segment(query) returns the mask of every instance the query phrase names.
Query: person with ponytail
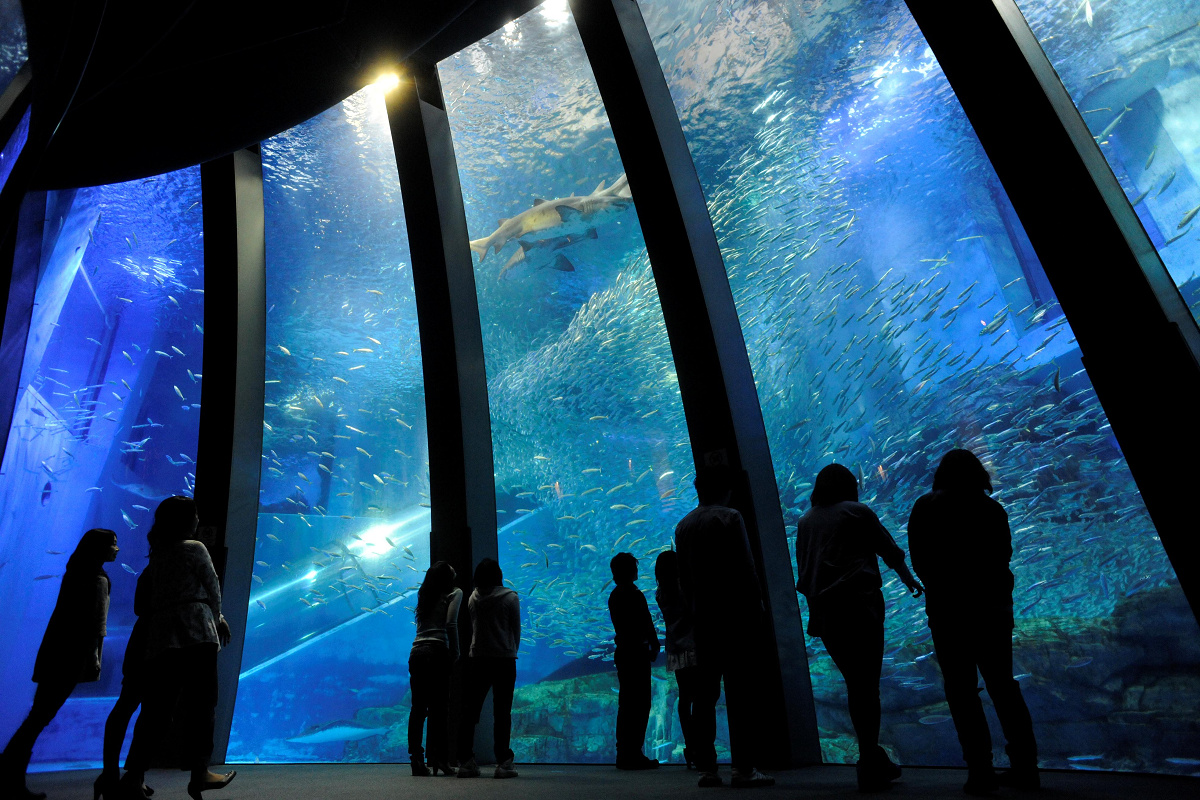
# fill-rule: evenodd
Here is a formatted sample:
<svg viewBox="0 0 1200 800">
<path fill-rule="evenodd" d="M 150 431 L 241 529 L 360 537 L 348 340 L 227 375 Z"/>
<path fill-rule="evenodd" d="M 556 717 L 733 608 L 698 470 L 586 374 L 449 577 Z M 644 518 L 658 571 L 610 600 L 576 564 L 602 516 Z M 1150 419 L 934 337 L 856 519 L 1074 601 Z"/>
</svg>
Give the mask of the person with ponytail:
<svg viewBox="0 0 1200 800">
<path fill-rule="evenodd" d="M 98 681 L 100 675 L 111 583 L 102 565 L 114 561 L 118 552 L 117 537 L 113 530 L 96 528 L 85 533 L 68 561 L 57 600 L 37 655 L 32 680 L 38 684 L 30 714 L 13 735 L 0 758 L 0 796 L 20 800 L 45 797 L 44 793 L 30 792 L 25 783 L 25 776 L 36 740 L 62 707 L 78 683 Z"/>
<path fill-rule="evenodd" d="M 437 561 L 429 568 L 419 589 L 416 610 L 416 633 L 410 654 L 409 667 L 412 702 L 408 727 L 408 745 L 413 776 L 435 776 L 440 769 L 444 775 L 453 775 L 454 771 L 448 762 L 448 718 L 450 673 L 460 654 L 458 619 L 463 592 L 454 585 L 456 574 L 452 566 L 444 561 Z M 427 750 L 422 751 L 422 732 L 428 719 Z"/>
<path fill-rule="evenodd" d="M 138 582 L 134 613 L 147 621 L 145 636 L 145 686 L 142 707 L 119 788 L 121 798 L 145 799 L 144 775 L 154 758 L 157 743 L 166 740 L 173 713 L 180 738 L 180 754 L 191 774 L 187 793 L 195 800 L 200 800 L 202 791 L 223 788 L 235 777 L 235 771 L 219 776 L 208 769 L 213 746 L 214 715 L 217 698 L 216 653 L 230 641 L 230 630 L 221 612 L 221 588 L 207 547 L 193 538 L 199 524 L 195 501 L 186 496 L 172 496 L 159 503 L 148 538 L 152 549 L 149 564 Z"/>
</svg>

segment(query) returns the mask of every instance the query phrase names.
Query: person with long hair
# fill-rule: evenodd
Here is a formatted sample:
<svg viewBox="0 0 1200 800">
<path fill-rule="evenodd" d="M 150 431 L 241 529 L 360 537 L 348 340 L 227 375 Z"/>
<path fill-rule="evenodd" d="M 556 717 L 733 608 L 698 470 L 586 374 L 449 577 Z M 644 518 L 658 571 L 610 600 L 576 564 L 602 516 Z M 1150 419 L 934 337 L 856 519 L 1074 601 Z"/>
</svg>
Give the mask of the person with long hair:
<svg viewBox="0 0 1200 800">
<path fill-rule="evenodd" d="M 657 558 L 655 564 L 656 589 L 655 598 L 663 617 L 665 628 L 666 669 L 675 675 L 678 693 L 677 711 L 684 742 L 683 756 L 688 768 L 695 768 L 690 743 L 692 739 L 692 719 L 697 663 L 690 610 L 685 606 L 679 586 L 678 554 L 673 550 L 664 550 Z"/>
<path fill-rule="evenodd" d="M 881 791 L 900 776 L 900 769 L 879 745 L 881 718 L 880 684 L 884 646 L 884 605 L 879 559 L 895 571 L 915 598 L 924 591 L 905 563 L 905 554 L 871 509 L 859 501 L 858 481 L 850 470 L 839 464 L 829 464 L 818 473 L 811 497 L 811 507 L 798 521 L 796 547 L 798 574 L 797 591 L 806 597 L 809 612 L 808 635 L 820 638 L 845 680 L 849 712 L 859 746 L 857 780 L 860 791 Z"/>
<path fill-rule="evenodd" d="M 963 789 L 970 794 L 986 795 L 1002 784 L 1032 790 L 1040 787 L 1036 745 L 1031 716 L 1013 672 L 1012 635 L 1015 626 L 1012 595 L 1015 580 L 1009 564 L 1013 553 L 1007 513 L 990 495 L 993 486 L 986 468 L 972 452 L 960 448 L 946 452 L 935 471 L 931 492 L 920 497 L 914 504 L 907 527 L 913 567 L 927 587 L 927 612 L 936 656 L 941 669 L 946 697 L 968 768 L 968 779 Z M 994 771 L 991 736 L 979 696 L 978 678 L 981 674 L 1005 735 L 1011 769 L 999 775 Z"/>
<path fill-rule="evenodd" d="M 458 619 L 463 592 L 454 585 L 456 574 L 452 566 L 444 561 L 437 561 L 429 568 L 419 589 L 416 610 L 416 633 L 410 654 L 409 667 L 412 702 L 408 726 L 408 745 L 413 776 L 433 776 L 440 770 L 445 776 L 454 774 L 453 768 L 449 766 L 447 741 L 450 673 L 460 654 Z M 422 732 L 428 719 L 427 750 L 422 751 Z"/>
<path fill-rule="evenodd" d="M 62 707 L 78 683 L 98 681 L 100 675 L 111 585 L 102 565 L 114 561 L 118 552 L 117 537 L 113 530 L 96 528 L 86 532 L 69 558 L 56 603 L 37 654 L 32 680 L 38 684 L 30 713 L 11 738 L 0 757 L 0 796 L 19 799 L 42 798 L 46 794 L 32 792 L 26 787 L 25 776 L 36 740 Z"/>
<path fill-rule="evenodd" d="M 511 735 L 511 714 L 516 678 L 516 663 L 520 642 L 520 606 L 517 592 L 503 586 L 503 574 L 498 562 L 491 558 L 483 558 L 476 567 L 473 576 L 475 587 L 467 602 L 472 628 L 472 635 L 464 683 L 461 718 L 458 727 L 458 756 L 460 760 L 457 778 L 476 778 L 481 774 L 473 752 L 475 731 L 485 699 L 490 689 L 493 697 L 493 744 L 497 765 L 494 772 L 494 778 L 514 778 L 519 775 L 514 767 L 514 754 L 510 747 Z"/>
<path fill-rule="evenodd" d="M 166 738 L 173 712 L 180 738 L 180 754 L 191 775 L 187 793 L 195 800 L 200 800 L 202 791 L 223 788 L 232 780 L 236 772 L 219 775 L 208 770 L 213 744 L 217 683 L 216 660 L 219 649 L 230 641 L 230 630 L 221 613 L 221 588 L 207 547 L 193 538 L 199 524 L 195 502 L 190 497 L 174 496 L 163 500 L 156 510 L 150 534 L 151 554 L 149 564 L 138 582 L 134 613 L 148 620 L 145 644 L 146 689 L 119 790 L 122 798 L 145 798 L 144 776 L 153 759 L 155 745 Z"/>
</svg>

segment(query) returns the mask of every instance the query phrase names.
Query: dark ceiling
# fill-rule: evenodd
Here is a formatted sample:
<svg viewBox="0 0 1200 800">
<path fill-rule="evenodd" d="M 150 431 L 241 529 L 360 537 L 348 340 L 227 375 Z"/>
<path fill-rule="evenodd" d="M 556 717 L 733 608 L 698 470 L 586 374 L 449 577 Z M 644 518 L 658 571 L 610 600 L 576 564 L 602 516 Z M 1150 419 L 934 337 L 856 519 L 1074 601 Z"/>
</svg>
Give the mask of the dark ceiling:
<svg viewBox="0 0 1200 800">
<path fill-rule="evenodd" d="M 91 0 L 57 3 L 23 0 L 34 88 L 30 143 L 49 140 L 34 182 L 38 188 L 60 188 L 130 180 L 195 164 L 256 143 L 317 114 L 409 58 L 437 62 L 537 4 L 538 0 L 336 0 L 321 3 L 260 0 L 157 0 L 153 2 L 108 2 Z"/>
</svg>

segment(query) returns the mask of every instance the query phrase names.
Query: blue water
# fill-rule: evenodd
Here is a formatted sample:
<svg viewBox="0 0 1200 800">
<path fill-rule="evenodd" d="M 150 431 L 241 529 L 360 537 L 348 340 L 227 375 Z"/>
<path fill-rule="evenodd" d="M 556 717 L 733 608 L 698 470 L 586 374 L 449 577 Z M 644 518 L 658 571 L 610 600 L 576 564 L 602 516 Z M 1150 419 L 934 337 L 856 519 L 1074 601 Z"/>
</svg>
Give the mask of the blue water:
<svg viewBox="0 0 1200 800">
<path fill-rule="evenodd" d="M 0 737 L 8 737 L 27 712 L 35 687 L 30 678 L 41 634 L 53 608 L 66 561 L 82 533 L 93 526 L 116 530 L 122 552 L 108 569 L 113 591 L 100 681 L 80 685 L 34 752 L 34 768 L 99 762 L 103 722 L 119 689 L 124 645 L 134 620 L 132 605 L 136 576 L 144 567 L 148 550 L 145 538 L 156 504 L 170 494 L 191 494 L 198 432 L 203 350 L 203 264 L 199 170 L 195 168 L 130 183 L 48 193 L 44 210 L 27 203 L 28 213 L 45 213 L 41 270 L 0 485 L 0 596 L 9 610 L 0 640 L 0 674 L 11 691 L 0 712 Z"/>
</svg>

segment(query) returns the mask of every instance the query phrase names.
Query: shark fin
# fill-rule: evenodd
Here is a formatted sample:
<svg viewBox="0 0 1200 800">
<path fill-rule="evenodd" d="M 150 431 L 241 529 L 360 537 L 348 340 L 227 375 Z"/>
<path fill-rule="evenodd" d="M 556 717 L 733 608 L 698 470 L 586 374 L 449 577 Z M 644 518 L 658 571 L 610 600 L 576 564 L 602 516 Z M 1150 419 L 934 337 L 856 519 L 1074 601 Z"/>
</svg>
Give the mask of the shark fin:
<svg viewBox="0 0 1200 800">
<path fill-rule="evenodd" d="M 472 251 L 480 256 L 480 263 L 482 263 L 487 254 L 488 244 L 488 238 L 481 238 L 483 239 L 472 240 L 469 242 L 470 248 Z"/>
<path fill-rule="evenodd" d="M 545 204 L 547 201 L 541 198 L 535 198 L 533 202 L 533 206 L 536 207 L 540 205 Z"/>
<path fill-rule="evenodd" d="M 566 272 L 572 272 L 576 271 L 574 266 L 566 256 L 559 254 L 550 265 L 551 268 L 557 271 Z"/>
<path fill-rule="evenodd" d="M 594 190 L 593 189 L 593 194 L 599 193 L 604 189 L 606 181 L 603 178 Z"/>
<path fill-rule="evenodd" d="M 557 210 L 562 221 L 566 223 L 578 220 L 581 215 L 579 210 L 566 205 L 560 205 Z"/>
</svg>

